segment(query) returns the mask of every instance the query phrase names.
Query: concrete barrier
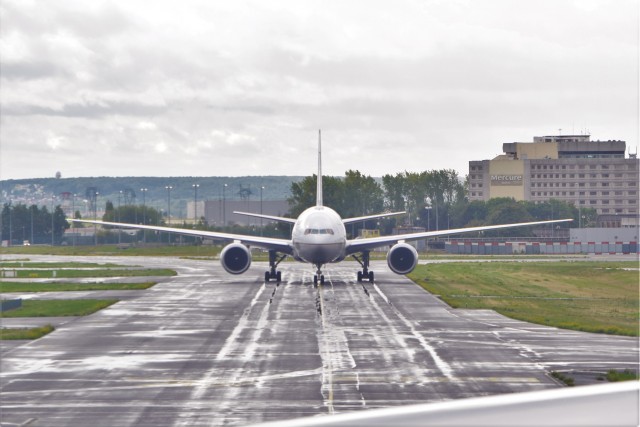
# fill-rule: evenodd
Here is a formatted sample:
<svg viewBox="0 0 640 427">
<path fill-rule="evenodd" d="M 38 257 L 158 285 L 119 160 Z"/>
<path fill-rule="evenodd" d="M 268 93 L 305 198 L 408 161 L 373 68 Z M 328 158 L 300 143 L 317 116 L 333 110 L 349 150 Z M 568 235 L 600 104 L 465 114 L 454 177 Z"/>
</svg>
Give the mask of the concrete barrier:
<svg viewBox="0 0 640 427">
<path fill-rule="evenodd" d="M 0 302 L 0 312 L 4 312 L 10 310 L 20 308 L 22 305 L 22 299 L 14 299 L 12 300 L 4 300 Z"/>
</svg>

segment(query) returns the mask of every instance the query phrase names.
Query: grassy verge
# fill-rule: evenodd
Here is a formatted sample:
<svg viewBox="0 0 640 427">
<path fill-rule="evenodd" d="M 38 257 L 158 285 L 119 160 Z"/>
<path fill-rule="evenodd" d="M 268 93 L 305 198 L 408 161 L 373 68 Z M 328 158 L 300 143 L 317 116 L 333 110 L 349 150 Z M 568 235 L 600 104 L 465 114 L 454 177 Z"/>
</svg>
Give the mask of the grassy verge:
<svg viewBox="0 0 640 427">
<path fill-rule="evenodd" d="M 0 255 L 6 254 L 33 255 L 89 256 L 93 255 L 126 256 L 158 256 L 213 257 L 218 256 L 222 248 L 219 246 L 168 246 L 146 247 L 132 247 L 125 249 L 121 249 L 116 245 L 84 246 L 34 246 L 15 246 L 4 248 L 0 248 Z"/>
<path fill-rule="evenodd" d="M 562 382 L 566 385 L 570 387 L 576 386 L 575 385 L 575 380 L 569 376 L 557 371 L 552 371 L 551 374 L 552 377 Z"/>
<path fill-rule="evenodd" d="M 606 379 L 610 382 L 629 381 L 638 380 L 639 378 L 638 374 L 635 371 L 625 370 L 621 372 L 614 370 L 609 370 L 606 375 Z"/>
<path fill-rule="evenodd" d="M 633 336 L 638 336 L 639 305 L 638 272 L 622 270 L 625 268 L 637 268 L 637 262 L 543 262 L 539 263 L 494 262 L 490 263 L 453 263 L 418 266 L 409 277 L 429 291 L 440 296 L 446 303 L 455 308 L 491 309 L 509 317 L 534 323 L 575 330 Z"/>
<path fill-rule="evenodd" d="M 67 268 L 127 268 L 132 266 L 128 266 L 110 263 L 102 263 L 68 262 L 32 262 L 28 260 L 12 261 L 0 262 L 0 268 L 6 269 L 17 268 L 48 268 L 52 269 Z"/>
<path fill-rule="evenodd" d="M 0 313 L 0 317 L 10 318 L 21 317 L 52 317 L 75 316 L 85 316 L 107 307 L 117 302 L 117 299 L 106 299 L 102 300 L 90 299 L 83 299 L 79 300 L 24 300 L 21 308 Z"/>
<path fill-rule="evenodd" d="M 16 276 L 19 278 L 71 278 L 98 277 L 129 277 L 152 276 L 173 276 L 177 275 L 176 270 L 166 269 L 93 269 L 85 270 L 63 269 L 41 270 L 32 270 L 26 269 L 24 270 L 16 270 Z"/>
<path fill-rule="evenodd" d="M 55 328 L 51 325 L 45 325 L 45 326 L 26 329 L 18 329 L 0 328 L 0 340 L 31 340 L 39 338 L 55 330 Z"/>
<path fill-rule="evenodd" d="M 85 291 L 108 290 L 132 290 L 147 289 L 155 285 L 158 282 L 130 283 L 41 283 L 19 282 L 0 282 L 0 292 L 10 293 L 13 292 L 47 292 L 70 291 Z"/>
</svg>

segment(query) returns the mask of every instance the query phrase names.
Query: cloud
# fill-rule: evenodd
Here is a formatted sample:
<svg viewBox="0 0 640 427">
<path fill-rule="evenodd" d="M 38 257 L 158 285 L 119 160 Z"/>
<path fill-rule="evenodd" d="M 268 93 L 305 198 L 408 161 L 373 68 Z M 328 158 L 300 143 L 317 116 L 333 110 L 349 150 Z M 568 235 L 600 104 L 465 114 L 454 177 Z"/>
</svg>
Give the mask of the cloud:
<svg viewBox="0 0 640 427">
<path fill-rule="evenodd" d="M 40 165 L 22 159 L 25 147 L 34 152 L 59 152 L 74 153 L 49 161 L 83 174 L 159 175 L 168 173 L 193 175 L 254 173 L 303 175 L 313 171 L 317 128 L 322 128 L 326 136 L 326 171 L 337 175 L 354 168 L 376 175 L 406 170 L 454 168 L 464 175 L 469 160 L 492 157 L 505 141 L 522 140 L 583 124 L 602 133 L 600 139 L 624 139 L 637 146 L 638 3 L 630 0 L 513 2 L 509 0 L 449 1 L 404 0 L 393 4 L 381 1 L 288 1 L 186 2 L 177 7 L 174 2 L 112 1 L 87 2 L 54 0 L 46 3 L 7 0 L 0 4 L 1 118 L 0 131 L 3 177 L 39 175 Z M 125 161 L 122 156 L 146 158 L 146 162 Z M 49 143 L 48 134 L 61 138 L 58 143 Z"/>
</svg>

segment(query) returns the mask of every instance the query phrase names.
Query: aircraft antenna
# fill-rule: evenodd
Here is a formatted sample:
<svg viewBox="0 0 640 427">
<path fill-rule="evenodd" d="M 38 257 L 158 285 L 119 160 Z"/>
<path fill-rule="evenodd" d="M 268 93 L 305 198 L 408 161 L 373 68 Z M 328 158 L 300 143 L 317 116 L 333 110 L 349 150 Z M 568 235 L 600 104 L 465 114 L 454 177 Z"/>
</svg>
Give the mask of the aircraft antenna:
<svg viewBox="0 0 640 427">
<path fill-rule="evenodd" d="M 316 206 L 323 206 L 322 181 L 322 177 L 321 158 L 321 130 L 319 130 L 318 149 L 318 163 L 317 186 L 317 201 Z"/>
</svg>

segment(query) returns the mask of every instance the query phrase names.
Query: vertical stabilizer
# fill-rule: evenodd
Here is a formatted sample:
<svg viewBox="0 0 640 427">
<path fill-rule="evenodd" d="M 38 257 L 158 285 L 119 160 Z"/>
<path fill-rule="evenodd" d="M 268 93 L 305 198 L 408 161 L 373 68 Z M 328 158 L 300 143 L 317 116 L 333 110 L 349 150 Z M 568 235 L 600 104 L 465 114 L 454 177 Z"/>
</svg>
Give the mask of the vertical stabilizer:
<svg viewBox="0 0 640 427">
<path fill-rule="evenodd" d="M 318 149 L 318 162 L 317 185 L 317 199 L 316 206 L 323 206 L 322 182 L 322 178 L 321 157 L 321 130 L 319 130 Z"/>
</svg>

